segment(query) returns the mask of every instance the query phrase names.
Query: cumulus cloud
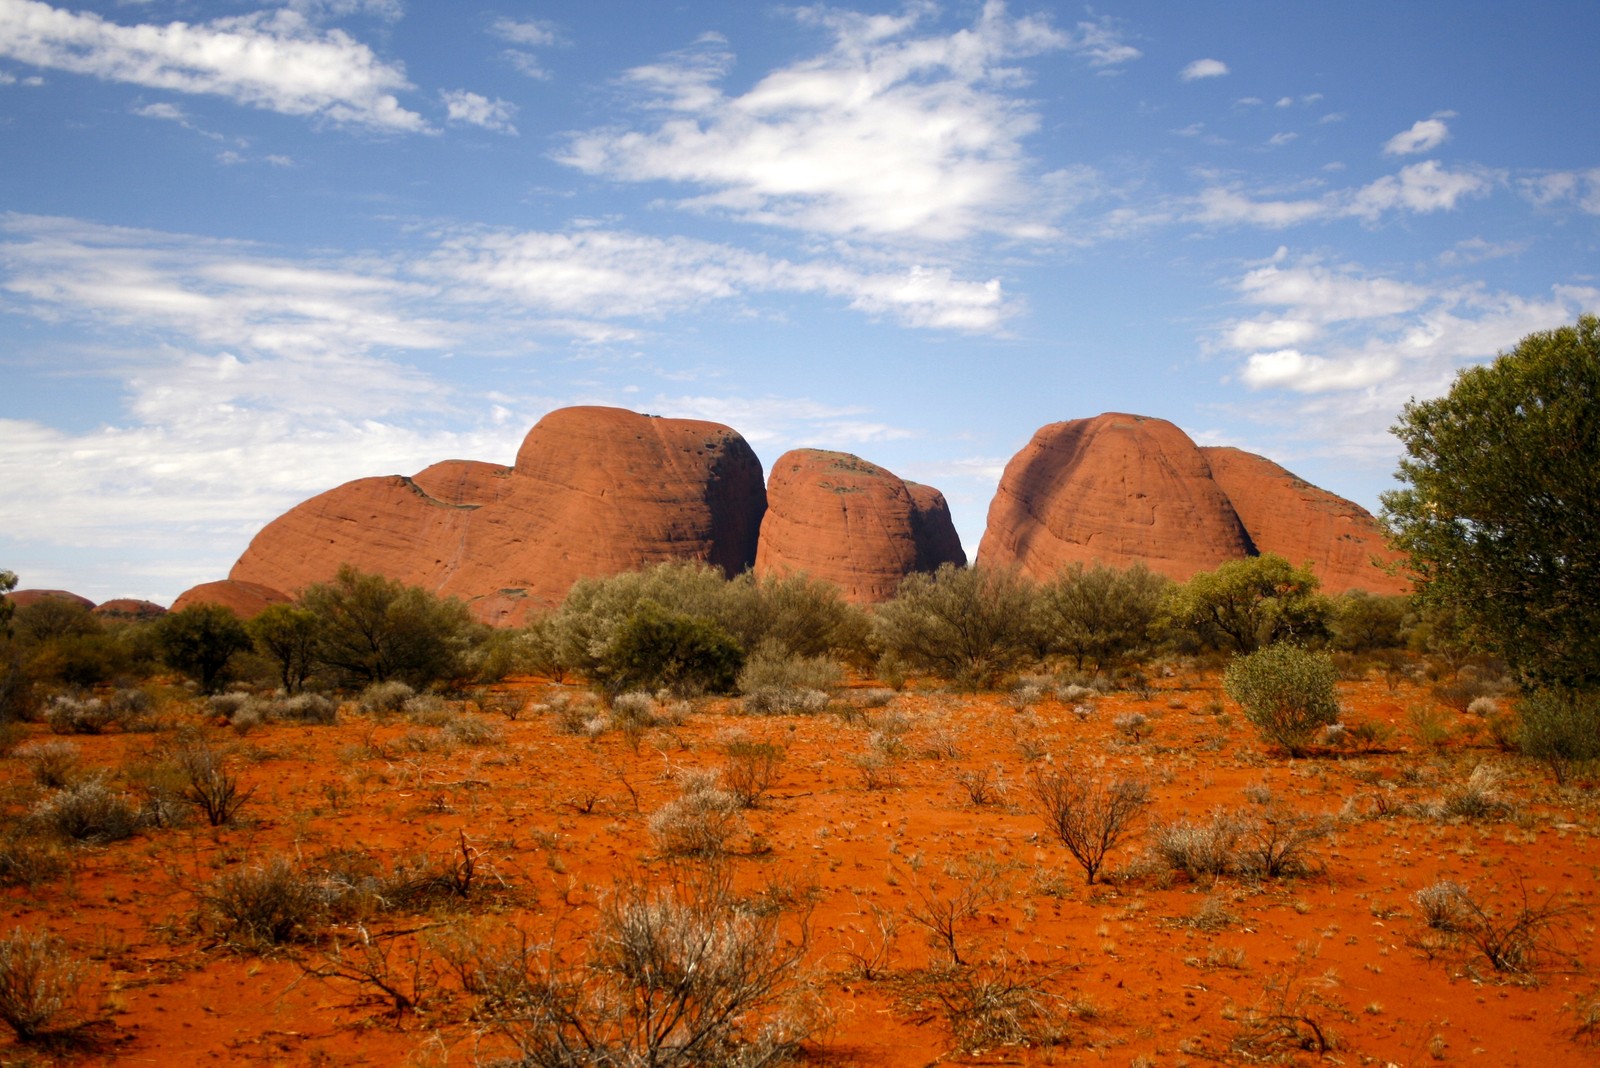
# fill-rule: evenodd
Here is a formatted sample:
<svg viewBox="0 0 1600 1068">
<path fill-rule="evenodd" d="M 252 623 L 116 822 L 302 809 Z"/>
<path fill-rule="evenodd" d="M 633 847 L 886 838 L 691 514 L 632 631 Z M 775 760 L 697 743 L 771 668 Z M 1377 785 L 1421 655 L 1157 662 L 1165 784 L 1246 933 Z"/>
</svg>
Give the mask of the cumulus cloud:
<svg viewBox="0 0 1600 1068">
<path fill-rule="evenodd" d="M 582 171 L 625 181 L 670 181 L 705 190 L 679 206 L 802 231 L 880 239 L 956 240 L 984 233 L 1026 239 L 1050 237 L 1061 206 L 1040 202 L 1040 184 L 1022 144 L 1038 125 L 1036 112 L 1008 92 L 1026 81 L 1015 60 L 1045 52 L 1076 49 L 1094 64 L 1122 62 L 1131 54 L 1096 23 L 1096 34 L 1067 35 L 1038 18 L 1012 18 L 993 0 L 972 27 L 947 35 L 920 32 L 931 7 L 916 4 L 898 15 L 871 16 L 818 8 L 802 8 L 798 15 L 833 34 L 832 46 L 822 54 L 767 74 L 741 95 L 730 96 L 719 88 L 733 61 L 725 39 L 710 34 L 688 49 L 627 72 L 624 82 L 660 120 L 642 129 L 598 129 L 572 137 L 558 159 Z"/>
<path fill-rule="evenodd" d="M 1394 135 L 1384 144 L 1383 151 L 1384 155 L 1409 155 L 1431 151 L 1449 138 L 1449 128 L 1439 115 L 1429 119 L 1417 121 L 1407 130 Z"/>
<path fill-rule="evenodd" d="M 518 109 L 515 105 L 502 99 L 491 100 L 479 94 L 465 90 L 441 91 L 441 96 L 447 108 L 447 117 L 451 122 L 477 126 L 494 131 L 513 135 L 517 133 L 513 120 Z"/>
<path fill-rule="evenodd" d="M 402 107 L 395 94 L 411 88 L 400 65 L 380 61 L 370 48 L 337 29 L 319 30 L 298 10 L 281 9 L 199 23 L 121 25 L 92 13 L 75 13 L 35 0 L 0 0 L 0 55 L 32 65 L 96 77 L 105 80 L 185 93 L 218 95 L 244 105 L 287 114 L 388 131 L 415 132 L 428 129 L 421 116 Z"/>
<path fill-rule="evenodd" d="M 1184 81 L 1193 81 L 1224 76 L 1230 73 L 1228 66 L 1222 61 L 1211 58 L 1203 58 L 1191 62 L 1182 69 L 1179 74 L 1180 79 Z"/>
</svg>

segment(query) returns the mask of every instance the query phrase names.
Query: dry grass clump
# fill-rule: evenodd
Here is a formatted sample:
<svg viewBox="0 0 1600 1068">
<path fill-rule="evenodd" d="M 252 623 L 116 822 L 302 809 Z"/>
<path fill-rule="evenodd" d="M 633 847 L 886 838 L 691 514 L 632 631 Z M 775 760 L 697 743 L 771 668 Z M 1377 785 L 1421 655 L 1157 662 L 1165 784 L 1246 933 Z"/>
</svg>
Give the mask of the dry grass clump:
<svg viewBox="0 0 1600 1068">
<path fill-rule="evenodd" d="M 0 938 L 0 1020 L 10 1027 L 20 1041 L 33 1042 L 68 1031 L 80 1024 L 80 966 L 67 955 L 62 941 L 44 932 L 32 932 L 19 928 Z"/>
</svg>

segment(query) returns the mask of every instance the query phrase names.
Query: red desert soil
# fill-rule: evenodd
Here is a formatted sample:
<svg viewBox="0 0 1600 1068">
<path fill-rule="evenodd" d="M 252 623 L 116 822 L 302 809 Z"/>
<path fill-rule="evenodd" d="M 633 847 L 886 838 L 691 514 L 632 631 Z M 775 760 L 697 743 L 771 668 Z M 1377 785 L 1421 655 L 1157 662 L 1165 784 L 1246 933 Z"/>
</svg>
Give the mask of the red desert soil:
<svg viewBox="0 0 1600 1068">
<path fill-rule="evenodd" d="M 345 706 L 335 727 L 267 724 L 246 733 L 206 726 L 253 792 L 236 826 L 148 829 L 123 842 L 73 849 L 71 873 L 36 887 L 5 890 L 3 927 L 53 931 L 87 967 L 86 995 L 99 1006 L 98 1049 L 38 1049 L 0 1040 L 0 1063 L 171 1064 L 430 1064 L 491 1062 L 510 1050 L 478 1022 L 435 946 L 452 927 L 581 941 L 619 878 L 665 881 L 667 868 L 647 825 L 687 769 L 720 767 L 731 731 L 785 747 L 779 778 L 736 838 L 730 866 L 742 891 L 813 889 L 808 979 L 826 1011 L 807 1061 L 828 1066 L 1243 1063 L 1593 1065 L 1600 962 L 1594 919 L 1600 903 L 1600 813 L 1593 788 L 1558 791 L 1540 769 L 1495 751 L 1479 719 L 1443 709 L 1422 687 L 1374 678 L 1341 684 L 1350 719 L 1383 722 L 1396 730 L 1385 751 L 1292 760 L 1269 754 L 1208 674 L 1176 669 L 1145 698 L 1126 692 L 1068 704 L 1049 692 L 1020 712 L 1002 695 L 960 695 L 918 687 L 872 709 L 860 684 L 819 716 L 758 718 L 735 715 L 731 702 L 701 702 L 681 725 L 587 737 L 561 733 L 557 716 L 527 706 L 581 691 L 529 679 L 493 688 L 480 704 L 523 712 L 513 719 L 465 705 L 499 736 L 486 744 L 452 744 L 441 728 L 396 717 L 378 722 Z M 420 1010 L 397 1017 L 371 989 L 306 973 L 357 933 L 351 925 L 328 928 L 319 940 L 258 956 L 220 945 L 198 921 L 201 895 L 217 876 L 282 856 L 310 868 L 339 851 L 369 851 L 387 865 L 404 856 L 452 857 L 462 837 L 480 856 L 471 906 L 369 918 L 404 984 L 421 968 Z M 943 959 L 908 916 L 924 895 L 947 900 L 977 877 L 995 898 L 957 930 L 965 960 L 1001 960 L 1052 996 L 1060 1043 L 958 1053 L 943 1011 L 907 997 L 917 971 Z M 1263 789 L 1292 812 L 1343 818 L 1319 848 L 1321 873 L 1275 881 L 1222 876 L 1206 886 L 1143 863 L 1152 824 L 1259 806 Z M 1103 775 L 1140 775 L 1152 788 L 1151 817 L 1110 855 L 1105 882 L 1092 886 L 1032 810 L 1030 770 L 1087 761 Z M 1496 913 L 1531 900 L 1572 906 L 1549 959 L 1531 976 L 1502 975 L 1462 939 L 1452 944 L 1423 925 L 1413 894 L 1442 878 L 1465 885 Z M 177 737 L 172 732 L 70 737 L 86 766 L 118 775 Z M 1502 773 L 1496 792 L 1512 809 L 1478 818 L 1431 816 L 1426 807 L 1460 788 L 1480 763 Z M 15 748 L 0 763 L 0 796 L 9 815 L 23 814 L 43 793 Z M 878 948 L 874 909 L 899 920 L 884 976 L 864 979 L 852 961 Z M 1443 743 L 1418 741 L 1417 715 L 1436 710 L 1453 733 Z M 870 789 L 860 760 L 876 740 L 893 758 Z M 977 806 L 958 778 L 990 773 L 997 798 Z M 196 730 L 204 718 L 176 697 L 159 713 Z M 1115 722 L 1133 711 L 1148 717 L 1149 731 L 1134 741 Z"/>
</svg>

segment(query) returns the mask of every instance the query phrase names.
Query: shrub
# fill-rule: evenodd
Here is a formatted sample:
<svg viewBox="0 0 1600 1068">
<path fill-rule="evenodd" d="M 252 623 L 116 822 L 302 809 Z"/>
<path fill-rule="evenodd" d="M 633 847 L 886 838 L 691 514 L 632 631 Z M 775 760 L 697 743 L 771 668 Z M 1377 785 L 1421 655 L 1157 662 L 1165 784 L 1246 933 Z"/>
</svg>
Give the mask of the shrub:
<svg viewBox="0 0 1600 1068">
<path fill-rule="evenodd" d="M 912 667 L 928 671 L 959 685 L 988 689 L 1036 656 L 1037 634 L 1033 621 L 1035 587 L 1017 571 L 943 564 L 933 575 L 919 572 L 906 576 L 894 599 L 878 607 L 874 621 L 874 633 L 884 649 Z"/>
<path fill-rule="evenodd" d="M 138 811 L 125 795 L 113 792 L 101 779 L 87 779 L 58 790 L 34 807 L 32 814 L 33 819 L 62 837 L 86 843 L 101 843 L 129 838 L 139 827 Z"/>
<path fill-rule="evenodd" d="M 1038 811 L 1049 829 L 1066 848 L 1085 873 L 1087 883 L 1093 884 L 1107 854 L 1132 828 L 1148 802 L 1148 787 L 1141 781 L 1119 778 L 1108 782 L 1092 776 L 1083 768 L 1070 768 L 1062 771 L 1036 771 L 1031 778 L 1031 787 Z"/>
<path fill-rule="evenodd" d="M 774 743 L 753 741 L 747 738 L 737 738 L 727 743 L 724 749 L 726 759 L 720 774 L 720 781 L 745 809 L 756 808 L 763 795 L 777 778 L 778 770 L 786 757 L 783 747 Z"/>
<path fill-rule="evenodd" d="M 78 747 L 74 743 L 63 741 L 32 742 L 17 749 L 14 755 L 28 767 L 36 782 L 45 787 L 53 789 L 67 786 L 77 777 L 80 759 Z"/>
<path fill-rule="evenodd" d="M 1169 626 L 1191 632 L 1211 648 L 1231 648 L 1240 653 L 1250 653 L 1274 643 L 1308 640 L 1322 635 L 1329 609 L 1327 600 L 1316 592 L 1320 583 L 1309 567 L 1295 568 L 1286 558 L 1267 552 L 1259 556 L 1226 562 L 1213 571 L 1194 574 L 1186 583 L 1167 587 L 1161 618 Z"/>
<path fill-rule="evenodd" d="M 99 735 L 120 720 L 119 711 L 109 702 L 96 697 L 80 698 L 67 695 L 57 695 L 50 703 L 45 712 L 45 720 L 51 731 L 57 734 L 74 734 Z"/>
<path fill-rule="evenodd" d="M 731 692 L 743 663 L 743 652 L 723 628 L 714 621 L 664 609 L 653 602 L 645 602 L 623 622 L 593 671 L 595 679 L 610 694 L 636 690 L 654 691 L 664 688 L 680 696 Z"/>
<path fill-rule="evenodd" d="M 792 653 L 774 644 L 766 644 L 759 647 L 746 660 L 736 682 L 740 692 L 747 695 L 763 689 L 813 690 L 831 692 L 839 687 L 844 674 L 838 662 L 826 656 L 807 657 Z"/>
<path fill-rule="evenodd" d="M 682 795 L 658 809 L 649 819 L 649 829 L 662 853 L 669 856 L 716 858 L 725 854 L 733 837 L 742 829 L 741 802 L 733 794 L 720 788 L 716 773 L 684 776 L 681 782 Z"/>
<path fill-rule="evenodd" d="M 723 887 L 688 892 L 627 887 L 615 894 L 602 910 L 601 925 L 584 960 L 563 967 L 554 955 L 546 962 L 527 949 L 479 957 L 480 1015 L 517 1047 L 521 1064 L 538 1068 L 575 1068 L 586 1065 L 651 1065 L 672 1068 L 758 1068 L 788 1061 L 810 1030 L 810 1020 L 800 1003 L 799 970 L 806 948 L 803 924 L 797 940 L 785 944 L 779 913 L 740 908 Z"/>
<path fill-rule="evenodd" d="M 1184 821 L 1159 825 L 1152 832 L 1151 851 L 1162 864 L 1174 871 L 1181 871 L 1197 881 L 1208 881 L 1235 868 L 1238 841 L 1243 829 L 1235 815 L 1218 811 L 1207 825 Z"/>
<path fill-rule="evenodd" d="M 1586 691 L 1551 687 L 1536 689 L 1522 698 L 1519 705 L 1520 725 L 1516 733 L 1517 745 L 1524 754 L 1545 764 L 1559 783 L 1565 783 L 1575 769 L 1592 767 L 1600 758 L 1600 691 Z"/>
<path fill-rule="evenodd" d="M 201 604 L 166 614 L 155 624 L 157 641 L 163 660 L 172 668 L 194 678 L 205 693 L 215 692 L 233 656 L 253 648 L 249 634 L 238 618 L 230 609 L 215 604 Z"/>
<path fill-rule="evenodd" d="M 309 938 L 324 916 L 327 905 L 326 896 L 311 878 L 280 857 L 265 864 L 219 875 L 202 897 L 220 936 L 228 943 L 255 948 L 279 945 Z"/>
<path fill-rule="evenodd" d="M 276 699 L 268 706 L 271 718 L 282 719 L 310 725 L 333 725 L 337 719 L 337 703 L 323 694 L 301 692 L 288 697 Z"/>
<path fill-rule="evenodd" d="M 183 747 L 177 752 L 175 760 L 184 780 L 183 796 L 205 816 L 210 826 L 217 827 L 231 824 L 255 790 L 242 790 L 236 777 L 228 767 L 223 755 L 201 742 Z"/>
<path fill-rule="evenodd" d="M 742 708 L 747 714 L 765 716 L 820 713 L 826 709 L 830 700 L 829 694 L 823 690 L 782 687 L 764 687 L 748 691 L 742 703 Z"/>
<path fill-rule="evenodd" d="M 1086 570 L 1082 564 L 1072 564 L 1039 589 L 1038 622 L 1048 650 L 1071 656 L 1080 672 L 1088 665 L 1099 671 L 1150 649 L 1152 628 L 1159 614 L 1169 580 L 1138 564 L 1124 571 L 1097 565 Z"/>
<path fill-rule="evenodd" d="M 1444 880 L 1418 891 L 1414 898 L 1428 927 L 1450 934 L 1458 934 L 1483 954 L 1496 971 L 1527 976 L 1554 960 L 1572 958 L 1562 945 L 1570 936 L 1566 920 L 1575 908 L 1556 902 L 1552 896 L 1534 902 L 1523 883 L 1517 895 L 1496 891 L 1479 900 L 1467 887 Z"/>
<path fill-rule="evenodd" d="M 801 574 L 756 576 L 748 571 L 727 585 L 716 616 L 745 650 L 771 646 L 785 654 L 805 659 L 839 656 L 853 662 L 866 663 L 870 623 L 863 610 L 845 601 L 837 585 Z"/>
<path fill-rule="evenodd" d="M 269 606 L 250 620 L 246 626 L 257 650 L 276 666 L 280 684 L 286 694 L 294 694 L 302 688 L 316 666 L 319 636 L 319 621 L 316 614 L 302 606 L 289 604 L 275 604 Z"/>
<path fill-rule="evenodd" d="M 0 1017 L 23 1043 L 33 1041 L 68 1027 L 79 986 L 77 964 L 67 956 L 62 941 L 43 932 L 30 932 L 19 928 L 0 938 Z"/>
<path fill-rule="evenodd" d="M 380 715 L 397 714 L 403 710 L 406 704 L 415 694 L 413 688 L 403 681 L 394 680 L 372 683 L 362 690 L 358 698 L 358 707 L 363 713 Z"/>
<path fill-rule="evenodd" d="M 1279 643 L 1234 659 L 1224 672 L 1224 689 L 1238 703 L 1264 740 L 1287 751 L 1292 756 L 1304 755 L 1318 730 L 1337 721 L 1339 710 L 1336 688 L 1337 672 L 1330 657 L 1291 645 Z"/>
<path fill-rule="evenodd" d="M 332 581 L 311 586 L 301 597 L 300 605 L 317 618 L 316 648 L 319 661 L 355 683 L 401 680 L 419 688 L 456 677 L 463 669 L 465 656 L 477 633 L 466 607 L 458 600 L 441 598 L 428 591 L 344 565 Z"/>
</svg>

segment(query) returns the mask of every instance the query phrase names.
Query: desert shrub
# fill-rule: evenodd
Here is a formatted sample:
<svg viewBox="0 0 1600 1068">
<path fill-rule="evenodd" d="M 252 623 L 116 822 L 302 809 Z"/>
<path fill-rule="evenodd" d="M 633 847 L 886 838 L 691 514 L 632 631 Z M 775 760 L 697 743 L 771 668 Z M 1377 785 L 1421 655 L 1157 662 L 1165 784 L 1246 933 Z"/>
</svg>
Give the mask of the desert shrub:
<svg viewBox="0 0 1600 1068">
<path fill-rule="evenodd" d="M 279 857 L 260 865 L 218 875 L 201 898 L 218 936 L 230 944 L 257 949 L 304 940 L 313 936 L 327 911 L 327 896 L 312 878 L 297 869 L 286 859 Z"/>
<path fill-rule="evenodd" d="M 206 700 L 207 711 L 212 715 L 224 720 L 231 722 L 242 712 L 256 704 L 255 698 L 251 694 L 241 691 L 230 691 L 211 695 Z"/>
<path fill-rule="evenodd" d="M 1574 771 L 1594 767 L 1600 760 L 1600 692 L 1547 687 L 1533 690 L 1519 701 L 1520 724 L 1516 732 L 1517 744 L 1523 754 L 1545 764 L 1558 783 L 1565 783 Z"/>
<path fill-rule="evenodd" d="M 630 727 L 649 728 L 658 724 L 658 704 L 651 694 L 641 691 L 632 691 L 618 694 L 611 700 L 611 721 L 613 726 L 622 729 Z"/>
<path fill-rule="evenodd" d="M 480 1017 L 516 1047 L 522 1065 L 544 1068 L 614 1065 L 666 1068 L 761 1068 L 789 1062 L 812 1027 L 799 980 L 806 942 L 803 924 L 795 940 L 785 940 L 781 913 L 741 908 L 722 886 L 686 890 L 623 887 L 602 908 L 601 921 L 585 959 L 564 965 L 556 954 L 542 955 L 524 947 L 498 953 L 479 952 L 473 985 L 480 990 Z"/>
<path fill-rule="evenodd" d="M 44 932 L 32 932 L 19 928 L 0 938 L 0 1017 L 22 1042 L 30 1042 L 69 1028 L 75 1021 L 75 1011 L 80 987 L 77 963 L 67 956 L 63 941 Z"/>
<path fill-rule="evenodd" d="M 410 684 L 397 680 L 372 683 L 363 689 L 357 699 L 357 706 L 361 712 L 371 715 L 387 715 L 398 714 L 405 708 L 406 702 L 416 695 Z"/>
<path fill-rule="evenodd" d="M 744 808 L 755 808 L 775 780 L 785 757 L 785 751 L 782 746 L 769 742 L 759 742 L 740 737 L 729 741 L 724 747 L 725 760 L 719 776 L 720 782 Z"/>
<path fill-rule="evenodd" d="M 1031 777 L 1031 789 L 1037 809 L 1047 828 L 1066 848 L 1085 873 L 1087 883 L 1093 884 L 1109 852 L 1134 826 L 1149 801 L 1148 787 L 1142 781 L 1120 778 L 1107 781 L 1091 774 L 1087 768 L 1067 768 L 1059 771 L 1036 771 Z"/>
<path fill-rule="evenodd" d="M 804 714 L 815 714 L 824 711 L 830 702 L 829 694 L 823 690 L 786 687 L 761 687 L 747 692 L 741 704 L 742 710 L 751 715 L 766 716 Z"/>
<path fill-rule="evenodd" d="M 257 651 L 275 666 L 280 684 L 287 695 L 298 693 L 317 666 L 320 627 L 317 615 L 303 606 L 290 604 L 276 604 L 268 606 L 245 625 Z"/>
<path fill-rule="evenodd" d="M 840 657 L 853 663 L 867 663 L 870 622 L 864 611 L 845 601 L 837 585 L 800 574 L 756 576 L 748 571 L 727 585 L 715 616 L 745 650 L 756 650 L 767 645 L 789 656 L 805 659 Z"/>
<path fill-rule="evenodd" d="M 1238 842 L 1243 830 L 1236 815 L 1220 811 L 1214 813 L 1209 823 L 1182 821 L 1161 824 L 1153 828 L 1151 835 L 1151 852 L 1158 862 L 1171 870 L 1182 872 L 1194 880 L 1204 882 L 1226 873 L 1235 868 Z"/>
<path fill-rule="evenodd" d="M 673 611 L 695 619 L 721 621 L 727 603 L 728 583 L 721 569 L 699 561 L 669 561 L 641 571 L 581 580 L 573 585 L 558 611 L 541 624 L 544 640 L 551 644 L 551 654 L 565 670 L 595 678 L 623 626 L 647 605 L 670 606 Z"/>
<path fill-rule="evenodd" d="M 59 734 L 75 734 L 98 735 L 120 722 L 121 714 L 109 701 L 96 697 L 78 697 L 62 694 L 52 699 L 45 712 L 45 720 L 52 732 Z"/>
<path fill-rule="evenodd" d="M 843 672 L 838 662 L 826 656 L 801 656 L 769 642 L 758 647 L 748 657 L 738 675 L 737 684 L 740 693 L 749 694 L 760 689 L 778 689 L 835 691 L 842 682 Z"/>
<path fill-rule="evenodd" d="M 1033 621 L 1034 585 L 1017 571 L 979 567 L 963 568 L 944 563 L 934 574 L 918 572 L 905 577 L 894 599 L 878 607 L 874 620 L 874 634 L 882 648 L 913 668 L 927 671 L 963 687 L 990 688 L 1036 656 L 1037 634 Z"/>
<path fill-rule="evenodd" d="M 1281 643 L 1235 658 L 1224 672 L 1224 687 L 1229 697 L 1239 703 L 1264 740 L 1287 751 L 1292 756 L 1303 756 L 1319 728 L 1337 722 L 1339 710 L 1336 688 L 1337 672 L 1329 656 Z"/>
<path fill-rule="evenodd" d="M 1329 601 L 1316 592 L 1321 583 L 1308 567 L 1295 568 L 1287 559 L 1269 552 L 1259 556 L 1226 562 L 1213 571 L 1198 573 L 1182 584 L 1166 588 L 1160 619 L 1167 626 L 1193 634 L 1207 648 L 1230 648 L 1243 655 L 1272 644 L 1317 639 L 1324 633 Z"/>
<path fill-rule="evenodd" d="M 1311 816 L 1295 812 L 1275 802 L 1270 802 L 1240 818 L 1240 830 L 1235 853 L 1237 873 L 1252 879 L 1296 877 L 1314 874 L 1322 869 L 1322 859 L 1316 844 L 1333 834 L 1335 824 L 1330 818 Z"/>
<path fill-rule="evenodd" d="M 1467 889 L 1460 884 L 1449 880 L 1441 880 L 1420 889 L 1414 893 L 1413 900 L 1423 921 L 1429 928 L 1448 933 L 1461 931 L 1465 923 L 1461 902 L 1469 895 Z"/>
<path fill-rule="evenodd" d="M 1490 764 L 1482 763 L 1474 767 L 1466 780 L 1447 789 L 1435 809 L 1436 815 L 1469 819 L 1487 819 L 1508 815 L 1513 806 L 1502 797 L 1498 788 L 1502 778 L 1501 773 Z"/>
<path fill-rule="evenodd" d="M 39 785 L 53 789 L 67 786 L 77 778 L 80 765 L 80 752 L 75 744 L 65 741 L 49 741 L 45 742 L 33 742 L 18 748 L 14 755 L 23 762 Z"/>
<path fill-rule="evenodd" d="M 1525 884 L 1520 883 L 1516 895 L 1497 889 L 1480 897 L 1461 884 L 1442 880 L 1418 891 L 1414 898 L 1424 922 L 1432 929 L 1462 938 L 1481 953 L 1497 972 L 1528 976 L 1555 961 L 1571 961 L 1569 919 L 1575 910 L 1572 906 L 1559 903 L 1552 894 L 1536 902 L 1530 895 Z"/>
<path fill-rule="evenodd" d="M 174 761 L 183 779 L 183 797 L 204 815 L 209 825 L 215 827 L 231 824 L 253 793 L 253 789 L 243 789 L 222 754 L 204 743 L 194 742 L 179 749 L 174 756 Z"/>
<path fill-rule="evenodd" d="M 1080 672 L 1087 665 L 1098 671 L 1149 651 L 1152 634 L 1170 580 L 1152 572 L 1140 563 L 1124 571 L 1099 565 L 1087 569 L 1081 564 L 1071 564 L 1038 590 L 1037 623 L 1046 650 L 1072 657 Z"/>
<path fill-rule="evenodd" d="M 688 774 L 680 779 L 680 796 L 659 808 L 649 819 L 649 829 L 663 855 L 706 858 L 717 858 L 726 853 L 734 836 L 743 829 L 742 804 L 735 795 L 721 788 L 717 774 Z"/>
<path fill-rule="evenodd" d="M 1431 691 L 1440 703 L 1459 712 L 1467 712 L 1474 702 L 1487 698 L 1491 699 L 1505 693 L 1509 686 L 1509 682 L 1484 674 L 1478 667 L 1469 664 L 1464 666 L 1451 677 L 1432 686 Z"/>
<path fill-rule="evenodd" d="M 337 703 L 323 694 L 302 692 L 273 700 L 268 707 L 271 718 L 311 725 L 333 725 L 337 719 Z"/>
<path fill-rule="evenodd" d="M 1145 714 L 1138 712 L 1132 712 L 1117 716 L 1113 720 L 1113 727 L 1129 741 L 1136 743 L 1140 741 L 1150 733 L 1151 727 L 1149 719 Z"/>
<path fill-rule="evenodd" d="M 652 691 L 666 689 L 681 696 L 731 692 L 743 662 L 743 652 L 728 633 L 713 620 L 670 611 L 653 602 L 645 602 L 621 624 L 594 669 L 594 680 L 610 693 L 638 690 Z"/>
<path fill-rule="evenodd" d="M 485 747 L 499 745 L 505 736 L 496 724 L 473 715 L 458 715 L 442 726 L 442 734 L 448 742 L 456 745 L 477 747 L 481 745 Z"/>
<path fill-rule="evenodd" d="M 975 1054 L 1007 1046 L 1044 1047 L 1062 1045 L 1068 1041 L 1058 996 L 1048 992 L 1028 970 L 1026 964 L 1004 955 L 967 965 L 931 970 L 913 981 L 911 993 L 920 1003 L 932 1006 L 944 1019 L 960 1052 Z"/>
<path fill-rule="evenodd" d="M 0 887 L 24 886 L 33 889 L 60 876 L 69 869 L 69 862 L 60 846 L 54 843 L 26 833 L 25 829 L 14 829 L 0 839 Z"/>
<path fill-rule="evenodd" d="M 85 843 L 100 843 L 125 839 L 134 834 L 139 825 L 139 812 L 126 795 L 113 792 L 101 779 L 91 778 L 80 781 L 56 791 L 37 804 L 31 812 L 31 819 L 61 837 Z"/>
<path fill-rule="evenodd" d="M 464 670 L 466 656 L 480 632 L 463 603 L 374 574 L 363 573 L 347 565 L 341 567 L 332 581 L 313 585 L 304 592 L 299 603 L 317 619 L 316 646 L 318 660 L 346 680 L 359 684 L 400 680 L 418 689 L 454 678 Z"/>
<path fill-rule="evenodd" d="M 1402 648 L 1405 642 L 1404 627 L 1410 608 L 1409 598 L 1402 596 L 1376 596 L 1361 590 L 1352 590 L 1332 600 L 1329 620 L 1330 642 L 1333 648 L 1344 652 L 1361 653 Z"/>
<path fill-rule="evenodd" d="M 408 697 L 401 703 L 400 711 L 410 722 L 425 726 L 443 726 L 457 717 L 458 713 L 445 702 L 439 695 L 431 693 L 420 693 Z"/>
</svg>

